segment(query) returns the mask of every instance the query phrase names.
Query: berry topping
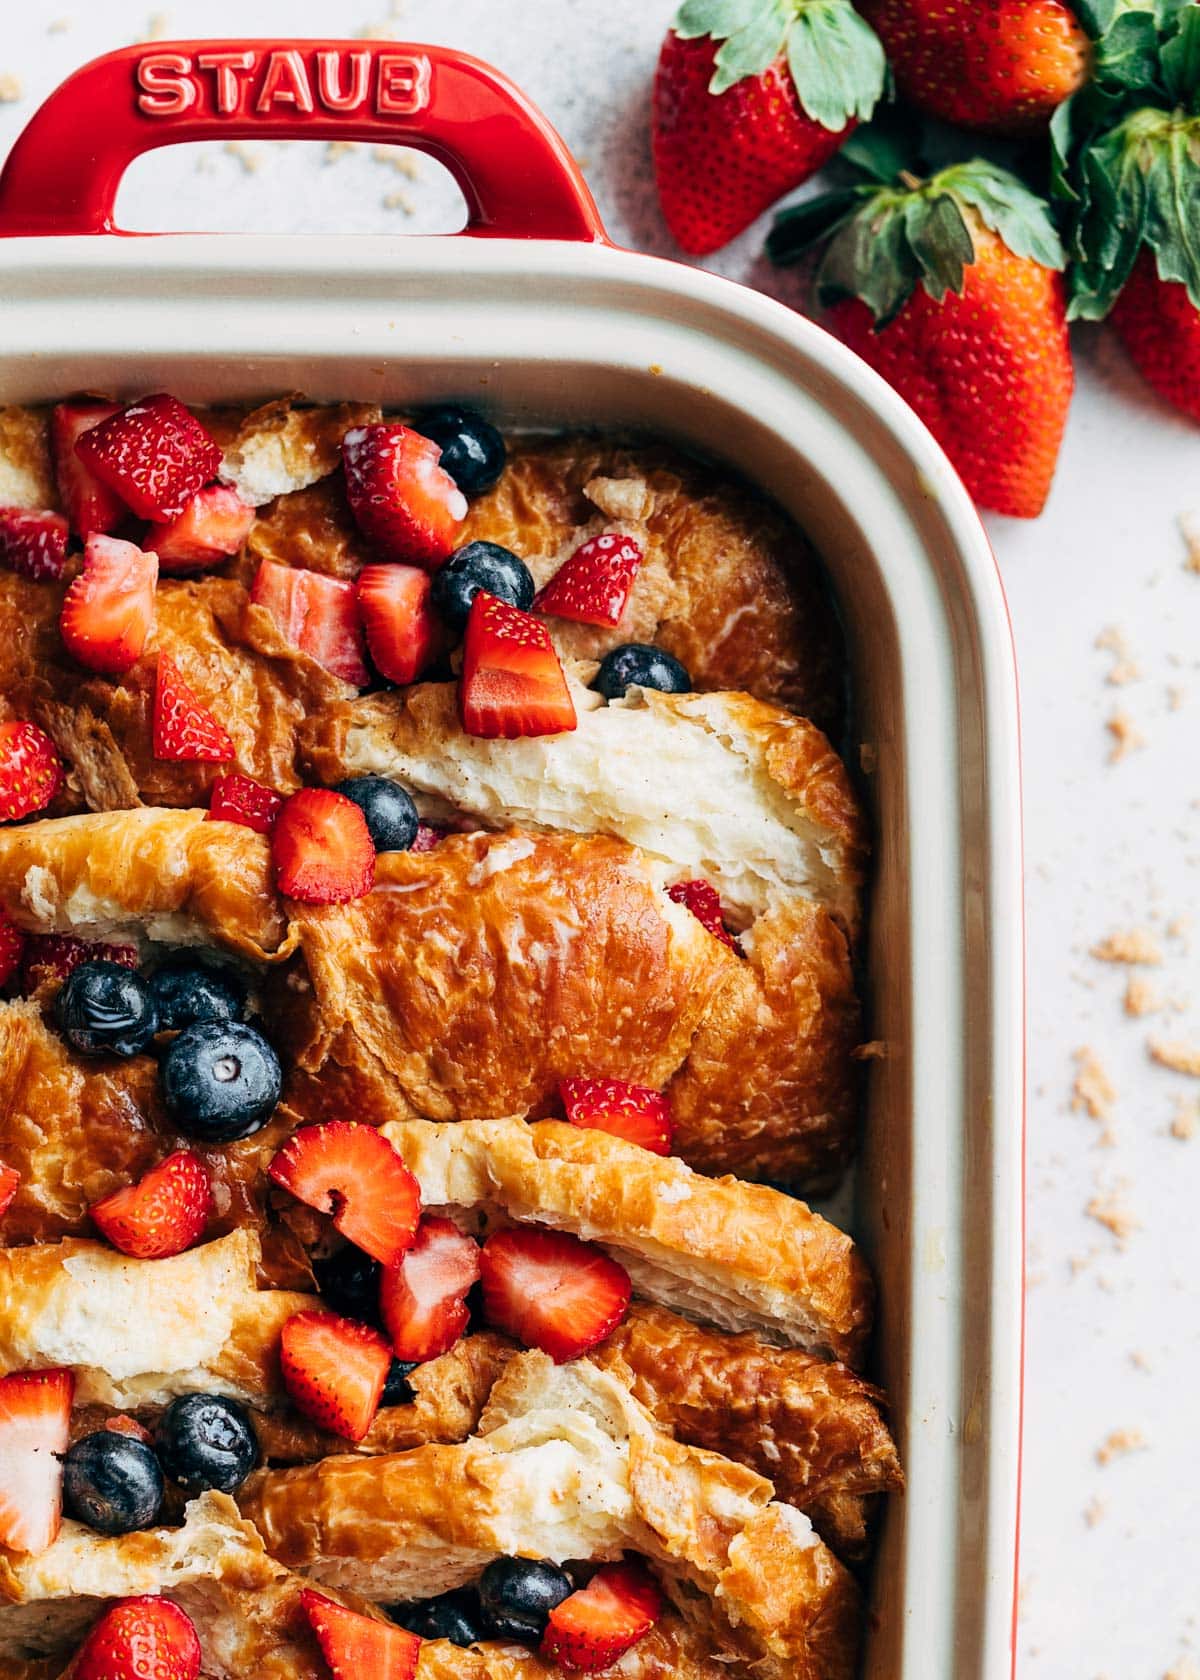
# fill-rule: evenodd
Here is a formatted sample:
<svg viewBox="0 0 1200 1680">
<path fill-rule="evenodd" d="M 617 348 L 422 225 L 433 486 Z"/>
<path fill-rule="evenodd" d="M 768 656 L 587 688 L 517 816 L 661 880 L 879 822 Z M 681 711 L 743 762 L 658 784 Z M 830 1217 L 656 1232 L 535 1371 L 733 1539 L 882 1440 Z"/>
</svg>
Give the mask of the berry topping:
<svg viewBox="0 0 1200 1680">
<path fill-rule="evenodd" d="M 419 823 L 416 807 L 409 793 L 397 783 L 381 776 L 368 775 L 339 782 L 334 790 L 354 802 L 363 812 L 376 853 L 409 850 L 416 839 Z"/>
<path fill-rule="evenodd" d="M 304 1311 L 287 1320 L 281 1336 L 281 1364 L 286 1390 L 298 1409 L 319 1426 L 354 1442 L 364 1438 L 373 1423 L 390 1367 L 392 1352 L 382 1334 L 359 1322 L 316 1311 Z"/>
<path fill-rule="evenodd" d="M 185 958 L 163 963 L 148 978 L 148 984 L 157 1006 L 161 1030 L 177 1031 L 201 1022 L 242 1020 L 246 1005 L 246 988 L 229 970 L 217 968 L 205 963 Z"/>
<path fill-rule="evenodd" d="M 381 1269 L 380 1264 L 353 1244 L 348 1244 L 328 1256 L 312 1258 L 312 1267 L 318 1290 L 324 1303 L 338 1315 L 363 1321 L 377 1328 L 383 1327 L 379 1309 L 379 1284 Z"/>
<path fill-rule="evenodd" d="M 457 405 L 444 405 L 422 413 L 418 418 L 418 431 L 441 448 L 440 465 L 453 479 L 465 496 L 474 497 L 490 489 L 499 479 L 506 463 L 506 447 L 501 433 L 475 410 Z"/>
<path fill-rule="evenodd" d="M 417 1671 L 421 1640 L 400 1626 L 348 1609 L 309 1587 L 301 1592 L 301 1602 L 334 1680 L 411 1680 Z"/>
<path fill-rule="evenodd" d="M 534 602 L 537 609 L 553 616 L 594 625 L 613 627 L 619 622 L 644 554 L 636 540 L 619 533 L 604 533 L 585 541 L 565 562 L 541 591 Z"/>
<path fill-rule="evenodd" d="M 735 940 L 726 927 L 719 895 L 709 882 L 697 879 L 675 884 L 668 889 L 668 897 L 674 902 L 685 906 L 708 932 L 735 951 L 739 949 Z"/>
<path fill-rule="evenodd" d="M 607 1078 L 574 1077 L 560 1080 L 559 1089 L 568 1122 L 583 1129 L 598 1129 L 626 1139 L 662 1156 L 670 1154 L 672 1135 L 671 1111 L 667 1100 L 659 1091 Z"/>
<path fill-rule="evenodd" d="M 197 1680 L 203 1655 L 194 1625 L 185 1612 L 168 1599 L 148 1596 L 124 1599 L 105 1611 L 91 1629 L 72 1667 L 73 1680 Z"/>
<path fill-rule="evenodd" d="M 213 784 L 207 820 L 233 822 L 250 828 L 261 834 L 272 834 L 284 798 L 272 789 L 238 772 L 231 772 L 217 778 Z"/>
<path fill-rule="evenodd" d="M 201 1236 L 213 1208 L 210 1174 L 202 1161 L 190 1151 L 180 1150 L 167 1156 L 136 1183 L 115 1190 L 90 1207 L 92 1220 L 110 1243 L 124 1254 L 143 1259 L 158 1259 L 181 1253 Z"/>
<path fill-rule="evenodd" d="M 143 537 L 143 546 L 158 555 L 161 573 L 171 575 L 189 573 L 220 562 L 240 551 L 256 519 L 255 509 L 243 503 L 235 489 L 214 483 L 199 491 L 175 519 L 150 525 Z"/>
<path fill-rule="evenodd" d="M 662 1595 L 645 1569 L 637 1563 L 625 1562 L 602 1565 L 584 1588 L 572 1593 L 551 1611 L 540 1651 L 546 1659 L 570 1670 L 589 1671 L 607 1668 L 647 1633 L 663 1613 Z"/>
<path fill-rule="evenodd" d="M 70 1370 L 52 1369 L 12 1373 L 0 1379 L 0 1544 L 21 1552 L 40 1553 L 53 1542 L 60 1528 L 62 1495 L 62 1455 L 67 1450 L 74 1377 Z"/>
<path fill-rule="evenodd" d="M 5 911 L 0 908 L 0 986 L 11 980 L 21 964 L 27 945 L 26 935 L 20 930 Z"/>
<path fill-rule="evenodd" d="M 200 488 L 217 474 L 221 461 L 221 449 L 194 415 L 174 397 L 159 393 L 136 402 L 83 431 L 75 443 L 75 453 L 87 469 L 112 490 L 141 518 L 153 521 L 175 520 Z"/>
<path fill-rule="evenodd" d="M 330 673 L 355 686 L 363 686 L 369 680 L 361 621 L 354 583 L 300 568 L 262 561 L 252 586 L 250 600 L 270 613 L 285 640 L 302 651 Z"/>
<path fill-rule="evenodd" d="M 195 1392 L 176 1397 L 165 1409 L 155 1431 L 155 1444 L 164 1473 L 190 1494 L 212 1489 L 231 1494 L 240 1486 L 258 1461 L 258 1440 L 246 1406 L 224 1395 Z"/>
<path fill-rule="evenodd" d="M 102 1428 L 77 1440 L 65 1455 L 63 1491 L 66 1512 L 70 1516 L 105 1535 L 125 1534 L 152 1525 L 163 1496 L 163 1474 L 152 1448 L 134 1435 Z"/>
<path fill-rule="evenodd" d="M 480 1275 L 480 1251 L 477 1244 L 448 1218 L 428 1216 L 421 1221 L 414 1243 L 398 1262 L 385 1268 L 381 1277 L 379 1302 L 384 1324 L 398 1358 L 422 1363 L 451 1349 L 467 1327 L 470 1315 L 465 1296 Z"/>
<path fill-rule="evenodd" d="M 304 788 L 286 799 L 276 823 L 271 845 L 279 892 L 309 904 L 330 904 L 356 899 L 371 891 L 375 877 L 375 850 L 364 814 L 356 803 L 330 788 Z"/>
<path fill-rule="evenodd" d="M 173 659 L 165 652 L 158 655 L 155 684 L 153 719 L 153 751 L 156 758 L 163 760 L 207 762 L 227 762 L 235 757 L 234 745 L 227 731 L 200 701 L 182 677 Z"/>
<path fill-rule="evenodd" d="M 282 1076 L 279 1061 L 271 1045 L 252 1027 L 233 1021 L 200 1023 L 182 1030 L 164 1053 L 160 1066 L 162 1093 L 168 1111 L 179 1130 L 202 1144 L 223 1143 L 250 1136 L 266 1123 L 282 1095 Z"/>
<path fill-rule="evenodd" d="M 431 579 L 427 572 L 418 567 L 395 564 L 378 564 L 365 567 L 356 580 L 357 598 L 370 656 L 380 674 L 390 682 L 408 684 L 417 679 L 440 653 L 444 642 L 444 629 L 431 608 Z"/>
<path fill-rule="evenodd" d="M 70 655 L 88 669 L 106 675 L 123 675 L 141 656 L 154 624 L 158 563 L 155 554 L 144 552 L 133 544 L 110 536 L 94 535 L 87 537 L 83 571 L 67 588 L 60 614 L 60 633 Z"/>
<path fill-rule="evenodd" d="M 588 1350 L 606 1337 L 626 1315 L 631 1295 L 630 1279 L 622 1267 L 597 1247 L 565 1233 L 538 1226 L 514 1226 L 495 1232 L 482 1247 L 480 1264 L 484 1312 L 489 1323 L 531 1347 L 540 1348 L 560 1364 Z"/>
<path fill-rule="evenodd" d="M 20 508 L 0 507 L 0 565 L 35 581 L 53 580 L 61 577 L 65 567 L 68 530 L 67 518 L 50 511 L 38 512 Z"/>
<path fill-rule="evenodd" d="M 349 430 L 342 445 L 347 495 L 359 530 L 389 559 L 434 568 L 452 551 L 456 532 L 467 511 L 467 500 L 452 478 L 439 464 L 440 450 L 430 439 L 398 423 L 381 423 Z"/>
<path fill-rule="evenodd" d="M 119 496 L 88 469 L 76 451 L 76 443 L 84 433 L 120 411 L 119 405 L 102 401 L 89 400 L 58 405 L 53 409 L 50 424 L 50 436 L 57 486 L 71 528 L 82 540 L 94 533 L 106 534 L 119 526 L 128 515 L 129 510 Z"/>
<path fill-rule="evenodd" d="M 604 655 L 591 687 L 610 701 L 623 698 L 629 688 L 635 686 L 667 693 L 683 693 L 692 691 L 691 678 L 685 667 L 671 655 L 651 644 L 629 643 L 612 649 Z"/>
<path fill-rule="evenodd" d="M 392 1407 L 413 1404 L 417 1398 L 416 1393 L 408 1379 L 409 1375 L 419 1362 L 410 1360 L 406 1361 L 393 1357 L 381 1397 L 381 1407 Z"/>
<path fill-rule="evenodd" d="M 100 1427 L 118 1434 L 132 1436 L 148 1444 L 153 1443 L 150 1431 L 130 1415 L 117 1413 L 106 1418 Z"/>
<path fill-rule="evenodd" d="M 138 969 L 139 959 L 137 948 L 131 945 L 103 942 L 88 942 L 71 935 L 50 934 L 28 936 L 24 954 L 22 979 L 25 992 L 32 993 L 51 983 L 59 985 L 82 963 L 97 960 L 118 964 L 133 970 Z"/>
<path fill-rule="evenodd" d="M 435 850 L 450 831 L 440 826 L 426 823 L 422 820 L 418 825 L 417 833 L 409 849 L 415 853 L 427 853 Z"/>
<path fill-rule="evenodd" d="M 420 1187 L 393 1146 L 372 1126 L 345 1121 L 335 1121 L 298 1129 L 269 1164 L 269 1177 L 309 1206 L 333 1216 L 334 1229 L 385 1266 L 397 1261 L 413 1243 L 420 1215 Z"/>
<path fill-rule="evenodd" d="M 159 1028 L 157 1009 L 149 988 L 141 977 L 121 963 L 91 958 L 73 969 L 56 995 L 55 1012 L 64 1039 L 78 1053 L 91 1056 L 112 1055 L 130 1057 L 145 1051 Z"/>
<path fill-rule="evenodd" d="M 544 735 L 574 730 L 578 722 L 564 673 L 545 624 L 482 590 L 474 598 L 467 626 L 459 698 L 463 726 L 468 734 L 489 739 Z"/>
<path fill-rule="evenodd" d="M 469 543 L 458 549 L 435 575 L 432 590 L 433 604 L 446 623 L 459 627 L 466 625 L 475 596 L 482 590 L 524 612 L 532 606 L 536 592 L 533 578 L 527 566 L 510 550 L 496 543 L 481 540 Z"/>
<path fill-rule="evenodd" d="M 461 1648 L 467 1648 L 484 1638 L 478 1595 L 469 1589 L 458 1589 L 428 1600 L 389 1606 L 388 1610 L 393 1620 L 422 1639 L 429 1640 L 444 1639 Z"/>
<path fill-rule="evenodd" d="M 18 1170 L 0 1162 L 0 1218 L 4 1215 L 12 1203 L 20 1184 L 20 1174 Z"/>
<path fill-rule="evenodd" d="M 552 1610 L 573 1592 L 573 1582 L 562 1569 L 546 1561 L 514 1557 L 499 1557 L 485 1568 L 479 1582 L 480 1609 L 487 1635 L 492 1638 L 513 1640 L 533 1645 L 540 1641 Z"/>
<path fill-rule="evenodd" d="M 10 720 L 0 723 L 0 821 L 17 820 L 43 809 L 51 802 L 63 783 L 63 768 L 53 742 L 43 730 L 29 722 Z"/>
</svg>

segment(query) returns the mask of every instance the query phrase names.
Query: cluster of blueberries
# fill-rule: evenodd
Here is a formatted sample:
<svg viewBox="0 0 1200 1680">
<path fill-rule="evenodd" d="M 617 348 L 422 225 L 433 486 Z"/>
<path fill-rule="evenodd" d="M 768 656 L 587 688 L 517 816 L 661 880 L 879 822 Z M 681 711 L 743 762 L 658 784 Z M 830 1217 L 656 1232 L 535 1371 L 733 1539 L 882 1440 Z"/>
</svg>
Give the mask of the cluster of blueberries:
<svg viewBox="0 0 1200 1680">
<path fill-rule="evenodd" d="M 501 1556 L 486 1567 L 475 1587 L 458 1589 L 424 1601 L 388 1606 L 388 1614 L 401 1625 L 424 1639 L 445 1639 L 463 1648 L 485 1639 L 504 1639 L 536 1647 L 541 1641 L 551 1612 L 577 1588 L 566 1571 L 546 1561 Z"/>
</svg>

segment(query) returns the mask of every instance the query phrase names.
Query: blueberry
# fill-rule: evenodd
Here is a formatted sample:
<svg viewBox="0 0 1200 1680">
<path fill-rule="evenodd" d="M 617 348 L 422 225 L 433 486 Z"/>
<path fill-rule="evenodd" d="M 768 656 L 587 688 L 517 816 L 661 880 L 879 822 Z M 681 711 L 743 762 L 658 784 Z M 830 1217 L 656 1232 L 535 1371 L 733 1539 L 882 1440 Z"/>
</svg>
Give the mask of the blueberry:
<svg viewBox="0 0 1200 1680">
<path fill-rule="evenodd" d="M 389 1606 L 388 1613 L 395 1622 L 424 1639 L 445 1639 L 464 1649 L 483 1639 L 478 1596 L 470 1589 L 459 1589 L 425 1601 Z"/>
<path fill-rule="evenodd" d="M 245 987 L 230 973 L 189 959 L 177 959 L 164 964 L 155 970 L 147 980 L 157 1006 L 160 1029 L 179 1030 L 201 1022 L 240 1020 L 244 1015 L 246 1003 Z"/>
<path fill-rule="evenodd" d="M 106 1535 L 119 1535 L 148 1527 L 153 1523 L 163 1496 L 163 1474 L 153 1449 L 138 1437 L 103 1428 L 76 1441 L 66 1453 L 63 1466 L 63 1491 L 66 1510 L 71 1516 Z"/>
<path fill-rule="evenodd" d="M 682 663 L 663 650 L 650 644 L 630 643 L 611 649 L 602 659 L 596 676 L 591 686 L 608 700 L 622 699 L 629 687 L 635 685 L 668 693 L 684 693 L 692 690 L 691 677 Z"/>
<path fill-rule="evenodd" d="M 481 589 L 522 610 L 528 610 L 532 604 L 536 590 L 533 578 L 527 567 L 515 554 L 500 545 L 485 541 L 474 541 L 455 551 L 434 576 L 430 597 L 436 609 L 448 623 L 459 626 L 466 623 L 475 596 Z"/>
<path fill-rule="evenodd" d="M 480 1604 L 485 1628 L 490 1637 L 513 1639 L 531 1644 L 537 1644 L 542 1638 L 550 1611 L 574 1591 L 573 1583 L 563 1570 L 548 1562 L 511 1557 L 501 1557 L 487 1566 L 479 1581 Z"/>
<path fill-rule="evenodd" d="M 281 1066 L 271 1045 L 253 1028 L 237 1022 L 205 1022 L 184 1029 L 165 1052 L 160 1067 L 163 1096 L 168 1112 L 184 1135 L 205 1143 L 222 1143 L 250 1136 L 264 1125 L 280 1099 L 282 1084 Z"/>
<path fill-rule="evenodd" d="M 379 1295 L 380 1264 L 351 1243 L 327 1257 L 313 1259 L 312 1266 L 319 1293 L 330 1309 L 341 1316 L 358 1320 L 380 1328 Z"/>
<path fill-rule="evenodd" d="M 381 1406 L 400 1406 L 414 1403 L 417 1397 L 414 1389 L 407 1379 L 410 1372 L 416 1368 L 416 1362 L 406 1362 L 393 1357 L 381 1396 Z"/>
<path fill-rule="evenodd" d="M 344 780 L 334 785 L 334 790 L 353 801 L 363 812 L 371 839 L 377 853 L 404 851 L 410 848 L 417 834 L 419 819 L 416 807 L 409 793 L 396 782 L 382 776 L 368 775 Z"/>
<path fill-rule="evenodd" d="M 425 412 L 416 422 L 419 432 L 439 445 L 442 451 L 440 465 L 455 481 L 461 491 L 469 497 L 478 495 L 492 487 L 501 475 L 506 462 L 506 447 L 501 433 L 476 411 L 457 405 L 445 405 Z"/>
<path fill-rule="evenodd" d="M 258 1441 L 246 1407 L 223 1395 L 195 1392 L 178 1397 L 169 1404 L 158 1423 L 155 1439 L 161 1465 L 167 1476 L 190 1494 L 212 1489 L 227 1493 L 235 1491 L 254 1468 L 258 1457 Z"/>
<path fill-rule="evenodd" d="M 123 965 L 103 960 L 91 960 L 77 966 L 62 985 L 56 1001 L 57 1021 L 68 1044 L 81 1054 L 131 1057 L 147 1049 L 159 1026 L 156 1002 L 144 979 Z"/>
</svg>

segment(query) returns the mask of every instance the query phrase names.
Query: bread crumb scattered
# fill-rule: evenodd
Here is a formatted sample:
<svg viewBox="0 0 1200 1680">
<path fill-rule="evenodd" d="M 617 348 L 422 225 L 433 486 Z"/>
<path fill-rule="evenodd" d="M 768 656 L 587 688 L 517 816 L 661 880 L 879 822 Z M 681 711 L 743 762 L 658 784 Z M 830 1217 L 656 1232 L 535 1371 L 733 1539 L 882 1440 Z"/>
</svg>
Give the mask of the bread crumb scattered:
<svg viewBox="0 0 1200 1680">
<path fill-rule="evenodd" d="M 385 209 L 393 210 L 397 209 L 410 216 L 415 213 L 415 205 L 410 195 L 402 191 L 396 191 L 383 195 L 381 202 Z"/>
<path fill-rule="evenodd" d="M 1164 1676 L 1164 1680 L 1200 1680 L 1200 1670 L 1189 1657 L 1185 1656 L 1170 1669 Z"/>
<path fill-rule="evenodd" d="M 164 11 L 151 13 L 148 18 L 144 32 L 138 37 L 138 42 L 151 42 L 165 38 L 170 32 L 170 15 Z"/>
<path fill-rule="evenodd" d="M 1102 1521 L 1107 1512 L 1107 1503 L 1097 1497 L 1092 1499 L 1084 1511 L 1083 1516 L 1087 1527 L 1093 1529 Z"/>
<path fill-rule="evenodd" d="M 74 18 L 70 16 L 62 16 L 47 23 L 46 32 L 53 35 L 67 33 L 74 25 Z"/>
<path fill-rule="evenodd" d="M 1142 672 L 1131 656 L 1131 651 L 1123 632 L 1115 626 L 1110 626 L 1097 637 L 1095 644 L 1096 648 L 1112 652 L 1113 662 L 1106 678 L 1109 685 L 1121 686 L 1141 678 Z"/>
<path fill-rule="evenodd" d="M 1160 945 L 1151 931 L 1145 928 L 1134 928 L 1112 934 L 1091 947 L 1090 954 L 1096 959 L 1108 962 L 1136 965 L 1156 966 L 1161 964 L 1163 959 Z"/>
<path fill-rule="evenodd" d="M 260 169 L 262 160 L 260 153 L 243 141 L 232 140 L 226 142 L 223 148 L 225 153 L 236 160 L 246 174 L 254 174 Z"/>
<path fill-rule="evenodd" d="M 1115 764 L 1146 745 L 1146 739 L 1126 713 L 1118 711 L 1107 721 L 1106 728 L 1115 740 L 1108 756 L 1108 764 Z"/>
<path fill-rule="evenodd" d="M 16 74 L 9 72 L 2 72 L 0 76 L 0 103 L 18 103 L 23 97 L 24 91 L 22 81 Z"/>
<path fill-rule="evenodd" d="M 1169 939 L 1185 940 L 1191 928 L 1192 918 L 1187 914 L 1173 917 L 1166 927 L 1166 934 Z"/>
<path fill-rule="evenodd" d="M 1165 1041 L 1152 1037 L 1148 1042 L 1149 1054 L 1154 1061 L 1174 1071 L 1200 1079 L 1200 1048 L 1180 1041 Z"/>
<path fill-rule="evenodd" d="M 393 146 L 374 146 L 371 151 L 372 160 L 377 163 L 389 167 L 412 181 L 417 180 L 421 174 L 419 156 L 410 150 Z"/>
<path fill-rule="evenodd" d="M 1143 1350 L 1132 1350 L 1129 1356 L 1130 1362 L 1137 1370 L 1148 1373 L 1153 1369 L 1149 1358 Z"/>
<path fill-rule="evenodd" d="M 1200 575 L 1200 519 L 1193 513 L 1186 513 L 1179 516 L 1178 525 L 1185 544 L 1186 554 L 1184 569 L 1189 572 Z"/>
<path fill-rule="evenodd" d="M 1163 1006 L 1162 996 L 1154 985 L 1142 975 L 1135 974 L 1130 976 L 1127 986 L 1124 1001 L 1124 1009 L 1126 1014 L 1132 1017 L 1142 1017 L 1159 1012 Z"/>
<path fill-rule="evenodd" d="M 362 149 L 362 143 L 353 141 L 341 140 L 328 141 L 324 150 L 324 162 L 329 163 L 337 162 L 341 157 L 357 152 Z"/>
<path fill-rule="evenodd" d="M 1070 1108 L 1072 1112 L 1085 1111 L 1092 1119 L 1106 1121 L 1110 1118 L 1112 1106 L 1116 1099 L 1117 1093 L 1093 1049 L 1086 1046 L 1074 1052 L 1077 1070 L 1072 1089 Z"/>
<path fill-rule="evenodd" d="M 1139 1223 L 1132 1213 L 1126 1208 L 1117 1192 L 1110 1192 L 1093 1197 L 1086 1207 L 1086 1214 L 1110 1231 L 1120 1247 L 1125 1248 L 1130 1237 L 1139 1227 Z"/>
<path fill-rule="evenodd" d="M 1169 684 L 1166 691 L 1168 710 L 1172 712 L 1177 712 L 1181 710 L 1186 700 L 1187 690 L 1179 684 Z"/>
<path fill-rule="evenodd" d="M 1190 1141 L 1200 1128 L 1200 1103 L 1197 1099 L 1180 1097 L 1176 1101 L 1176 1110 L 1170 1126 L 1170 1135 L 1180 1141 Z"/>
<path fill-rule="evenodd" d="M 1135 1428 L 1121 1428 L 1113 1431 L 1097 1450 L 1095 1456 L 1098 1463 L 1102 1466 L 1106 1466 L 1115 1459 L 1146 1448 L 1147 1443 L 1141 1431 Z"/>
</svg>

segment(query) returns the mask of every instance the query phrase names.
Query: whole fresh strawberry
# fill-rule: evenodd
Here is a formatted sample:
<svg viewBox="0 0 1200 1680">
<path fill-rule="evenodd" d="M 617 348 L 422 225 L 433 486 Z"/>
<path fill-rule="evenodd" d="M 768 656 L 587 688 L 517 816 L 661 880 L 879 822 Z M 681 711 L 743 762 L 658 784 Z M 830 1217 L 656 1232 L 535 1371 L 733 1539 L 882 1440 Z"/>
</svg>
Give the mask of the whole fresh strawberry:
<svg viewBox="0 0 1200 1680">
<path fill-rule="evenodd" d="M 1091 52 L 1089 38 L 1065 0 L 860 0 L 860 8 L 883 42 L 900 93 L 922 111 L 956 125 L 1003 134 L 1016 134 L 1045 127 L 1056 109 L 1082 85 L 1088 74 Z"/>
<path fill-rule="evenodd" d="M 817 297 L 828 311 L 828 325 L 906 399 L 933 433 L 979 506 L 1016 517 L 1035 517 L 1043 507 L 1053 478 L 1074 383 L 1067 329 L 1062 247 L 1046 206 L 1007 171 L 978 160 L 949 167 L 922 182 L 908 175 L 813 199 L 779 216 L 768 245 L 776 262 L 794 262 L 815 243 L 826 246 L 816 276 Z"/>
<path fill-rule="evenodd" d="M 1148 250 L 1140 256 L 1113 309 L 1111 322 L 1142 376 L 1161 397 L 1196 420 L 1200 420 L 1200 311 L 1184 283 L 1160 278 L 1154 254 Z"/>
<path fill-rule="evenodd" d="M 879 40 L 848 0 L 685 0 L 662 46 L 654 87 L 653 148 L 655 173 L 663 214 L 675 239 L 686 252 L 704 255 L 729 242 L 779 198 L 803 182 L 831 158 L 858 122 L 869 118 L 883 91 L 887 67 Z"/>
</svg>

